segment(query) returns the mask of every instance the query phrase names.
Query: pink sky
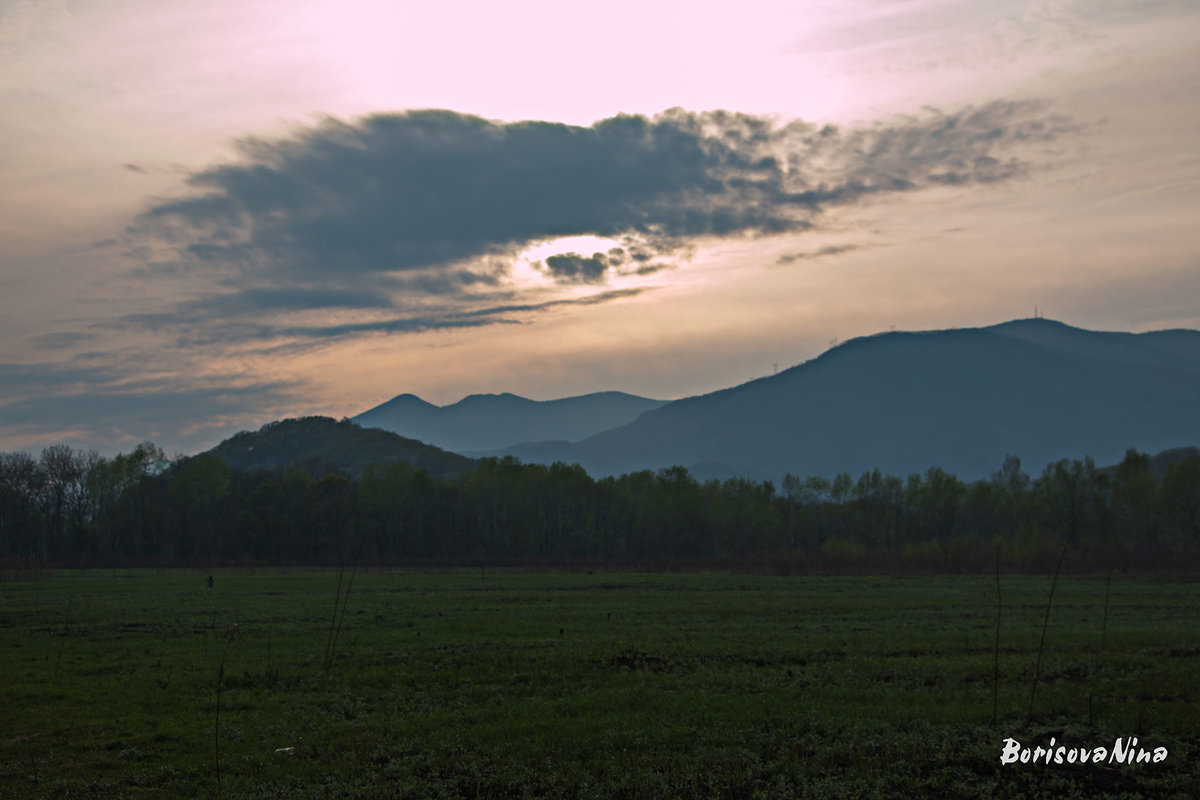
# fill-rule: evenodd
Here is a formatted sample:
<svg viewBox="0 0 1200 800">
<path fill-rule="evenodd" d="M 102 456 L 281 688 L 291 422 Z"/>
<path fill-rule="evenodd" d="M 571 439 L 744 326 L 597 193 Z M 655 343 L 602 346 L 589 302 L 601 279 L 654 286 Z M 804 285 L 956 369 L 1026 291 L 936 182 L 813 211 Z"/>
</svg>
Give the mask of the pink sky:
<svg viewBox="0 0 1200 800">
<path fill-rule="evenodd" d="M 609 388 L 669 399 L 725 387 L 817 355 L 830 341 L 885 330 L 985 325 L 1042 311 L 1071 325 L 1117 331 L 1200 326 L 1200 155 L 1194 143 L 1200 108 L 1200 9 L 1192 2 L 968 2 L 960 0 L 722 3 L 460 3 L 43 1 L 6 3 L 0 14 L 0 283 L 0 449 L 35 448 L 59 441 L 110 451 L 150 438 L 172 451 L 196 451 L 237 430 L 300 414 L 352 415 L 404 391 L 444 404 L 474 392 L 510 391 L 540 400 Z M 765 192 L 751 221 L 726 225 L 738 203 L 686 192 L 639 207 L 647 225 L 670 239 L 628 238 L 627 197 L 590 222 L 583 197 L 569 225 L 514 217 L 509 229 L 471 218 L 475 239 L 429 238 L 445 259 L 388 265 L 379 252 L 412 244 L 380 239 L 369 266 L 348 254 L 380 202 L 354 195 L 355 183 L 321 185 L 318 145 L 363 134 L 362 115 L 433 108 L 492 120 L 514 200 L 553 214 L 530 193 L 562 189 L 514 149 L 522 133 L 500 124 L 541 119 L 586 128 L 614 116 L 724 110 L 768 119 L 769 140 L 737 151 L 777 157 L 791 200 L 775 206 Z M 217 165 L 265 164 L 290 181 L 285 151 L 306 164 L 305 188 L 362 211 L 347 219 L 313 218 L 330 251 L 285 249 L 259 234 L 281 211 L 263 212 L 241 250 L 200 251 L 215 235 L 195 205 L 180 213 L 171 204 L 213 189 Z M 616 261 L 588 279 L 550 267 L 554 254 L 603 252 L 618 246 L 651 248 L 652 262 Z M 798 206 L 801 191 L 851 187 L 886 174 L 912 177 L 909 186 Z M 939 120 L 966 126 L 972 111 L 1004 128 L 994 145 L 977 135 L 940 146 Z M 419 182 L 421 171 L 371 173 L 369 141 L 363 183 L 402 181 L 371 189 L 387 202 Z M 442 197 L 448 231 L 470 213 L 506 215 L 506 203 L 480 212 L 464 188 L 462 205 Z M 720 137 L 732 130 L 719 117 L 658 118 Z M 457 117 L 446 148 L 460 147 L 473 123 Z M 815 131 L 837 125 L 838 147 L 815 145 Z M 704 229 L 682 222 L 683 212 L 708 214 Z M 243 183 L 218 188 L 244 205 Z"/>
</svg>

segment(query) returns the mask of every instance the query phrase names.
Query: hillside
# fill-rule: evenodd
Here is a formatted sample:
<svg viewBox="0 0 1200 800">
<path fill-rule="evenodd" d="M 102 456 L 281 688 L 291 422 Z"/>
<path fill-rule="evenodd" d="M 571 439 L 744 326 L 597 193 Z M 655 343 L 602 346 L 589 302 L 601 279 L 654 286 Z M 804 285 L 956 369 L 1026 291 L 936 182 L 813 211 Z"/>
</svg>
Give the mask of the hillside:
<svg viewBox="0 0 1200 800">
<path fill-rule="evenodd" d="M 1056 459 L 1091 456 L 1099 463 L 1118 463 L 1128 447 L 1150 452 L 1200 443 L 1200 331 L 1178 330 L 1136 334 L 1086 331 L 1039 317 L 975 329 L 887 333 L 851 340 L 802 365 L 737 387 L 669 403 L 624 426 L 595 435 L 573 445 L 557 442 L 523 444 L 507 451 L 527 461 L 575 460 L 597 476 L 683 464 L 703 477 L 739 474 L 776 480 L 784 473 L 830 475 L 874 469 L 901 476 L 937 465 L 968 480 L 987 476 L 1009 454 L 1017 455 L 1031 472 Z"/>
<path fill-rule="evenodd" d="M 242 432 L 226 440 L 208 452 L 223 459 L 236 469 L 246 471 L 262 469 L 280 471 L 292 466 L 300 466 L 314 473 L 341 471 L 357 477 L 370 464 L 402 461 L 425 470 L 434 476 L 451 476 L 472 468 L 473 460 L 386 431 L 362 428 L 348 421 L 339 422 L 327 417 L 306 417 L 269 423 L 256 432 Z"/>
<path fill-rule="evenodd" d="M 602 392 L 548 401 L 535 401 L 512 394 L 474 394 L 448 406 L 436 406 L 410 394 L 404 394 L 354 417 L 353 421 L 364 427 L 381 429 L 460 453 L 477 454 L 495 450 L 532 440 L 553 440 L 576 441 L 606 430 L 629 423 L 644 412 L 662 406 L 662 401 L 616 392 Z"/>
</svg>

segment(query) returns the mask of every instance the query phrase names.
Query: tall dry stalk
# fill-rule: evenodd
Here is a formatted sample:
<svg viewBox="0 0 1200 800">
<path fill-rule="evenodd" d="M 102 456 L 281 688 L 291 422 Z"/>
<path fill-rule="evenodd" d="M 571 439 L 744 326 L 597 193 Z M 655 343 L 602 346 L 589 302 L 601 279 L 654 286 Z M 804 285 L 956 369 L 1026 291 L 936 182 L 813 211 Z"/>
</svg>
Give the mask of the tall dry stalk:
<svg viewBox="0 0 1200 800">
<path fill-rule="evenodd" d="M 339 571 L 338 583 L 335 589 L 335 596 L 331 621 L 323 663 L 323 667 L 326 671 L 329 669 L 332 659 L 331 651 L 332 651 L 335 629 L 337 623 L 339 610 L 339 604 L 341 600 L 341 588 L 344 576 L 345 569 L 343 565 Z"/>
<path fill-rule="evenodd" d="M 68 605 L 63 620 L 63 627 L 60 633 L 60 644 L 57 652 L 54 670 L 54 678 L 57 679 L 66 639 L 73 597 L 68 599 Z"/>
<path fill-rule="evenodd" d="M 1109 615 L 1112 569 L 1111 565 L 1107 571 L 1106 581 L 1103 616 L 1102 625 L 1101 652 L 1106 651 L 1106 646 L 1107 624 Z"/>
<path fill-rule="evenodd" d="M 214 722 L 214 752 L 217 793 L 219 797 L 221 790 L 221 780 L 219 734 L 220 703 L 222 691 L 226 657 L 233 641 L 234 634 L 232 630 L 228 636 L 227 642 L 218 665 Z"/>
<path fill-rule="evenodd" d="M 324 663 L 324 668 L 327 672 L 332 666 L 335 657 L 337 641 L 339 638 L 355 576 L 357 572 L 357 565 L 362 552 L 363 543 L 360 539 L 355 550 L 350 578 L 344 596 L 341 589 L 345 572 L 345 566 L 344 561 L 339 573 L 339 577 L 335 595 L 333 614 L 328 637 Z"/>
<path fill-rule="evenodd" d="M 353 585 L 357 570 L 357 558 L 356 558 L 342 603 L 341 613 L 338 617 L 337 626 L 333 636 L 332 643 L 329 653 L 329 663 L 326 668 L 330 668 L 335 656 L 337 643 L 341 632 L 345 616 L 349 598 Z"/>
<path fill-rule="evenodd" d="M 998 694 L 999 672 L 999 655 L 1002 603 L 1000 572 L 1000 545 L 997 541 L 995 553 L 996 612 L 996 621 L 993 666 L 993 725 L 998 723 Z"/>
<path fill-rule="evenodd" d="M 1039 644 L 1032 683 L 1030 700 L 1028 712 L 1028 716 L 1032 719 L 1033 706 L 1040 673 L 1040 667 L 1054 594 L 1069 543 L 1069 538 L 1060 553 L 1055 569 L 1048 598 Z"/>
</svg>

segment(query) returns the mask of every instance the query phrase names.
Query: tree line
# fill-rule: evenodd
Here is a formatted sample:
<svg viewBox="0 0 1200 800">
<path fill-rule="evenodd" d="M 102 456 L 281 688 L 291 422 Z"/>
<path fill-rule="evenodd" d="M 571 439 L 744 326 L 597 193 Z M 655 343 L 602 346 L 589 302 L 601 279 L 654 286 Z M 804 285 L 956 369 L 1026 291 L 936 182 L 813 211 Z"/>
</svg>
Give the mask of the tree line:
<svg viewBox="0 0 1200 800">
<path fill-rule="evenodd" d="M 156 445 L 146 443 L 110 459 L 62 445 L 46 448 L 38 458 L 22 452 L 0 453 L 0 560 L 16 566 L 256 564 L 612 564 L 653 567 L 722 566 L 792 570 L 847 568 L 985 570 L 1002 559 L 1009 568 L 1042 569 L 1069 551 L 1094 567 L 1193 563 L 1200 554 L 1200 453 L 1193 451 L 1156 471 L 1147 455 L 1131 450 L 1116 468 L 1098 469 L 1090 459 L 1058 461 L 1031 477 L 1012 456 L 987 479 L 968 483 L 938 468 L 901 478 L 876 471 L 827 478 L 786 475 L 780 485 L 740 478 L 699 481 L 681 466 L 595 480 L 576 464 L 525 465 L 512 458 L 487 459 L 453 479 L 438 479 L 403 462 L 370 465 L 360 476 L 304 469 L 238 471 L 214 454 L 168 460 Z"/>
</svg>

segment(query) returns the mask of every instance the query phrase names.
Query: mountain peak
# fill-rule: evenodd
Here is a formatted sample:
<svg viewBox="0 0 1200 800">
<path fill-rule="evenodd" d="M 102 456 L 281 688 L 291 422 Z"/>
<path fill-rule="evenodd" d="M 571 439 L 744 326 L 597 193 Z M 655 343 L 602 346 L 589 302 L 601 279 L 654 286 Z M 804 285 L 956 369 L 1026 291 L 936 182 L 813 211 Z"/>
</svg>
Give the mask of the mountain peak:
<svg viewBox="0 0 1200 800">
<path fill-rule="evenodd" d="M 436 407 L 415 394 L 407 393 L 395 396 L 377 408 L 389 407 L 396 408 L 404 407 L 427 408 Z"/>
<path fill-rule="evenodd" d="M 458 406 L 503 403 L 507 404 L 514 403 L 527 403 L 536 402 L 524 397 L 508 392 L 501 393 L 476 393 L 468 395 L 464 397 L 456 403 L 443 407 L 450 408 Z"/>
<path fill-rule="evenodd" d="M 1046 332 L 1050 331 L 1088 333 L 1102 333 L 1095 331 L 1090 331 L 1069 325 L 1060 321 L 1041 317 L 1032 317 L 1012 320 L 983 328 L 982 329 L 1004 333 L 1021 332 Z"/>
<path fill-rule="evenodd" d="M 224 441 L 207 452 L 223 459 L 236 469 L 246 471 L 264 469 L 281 473 L 290 466 L 301 466 L 316 474 L 338 471 L 360 476 L 370 464 L 404 462 L 438 476 L 453 476 L 474 466 L 470 459 L 382 430 L 366 429 L 346 421 L 338 421 L 327 417 L 313 416 L 280 420 L 265 425 L 256 432 L 244 431 Z"/>
<path fill-rule="evenodd" d="M 1001 328 L 1009 326 L 1026 325 L 1044 325 L 1053 326 L 1072 327 L 1058 320 L 1039 316 L 1025 318 L 1018 318 L 986 327 L 995 328 Z"/>
</svg>

